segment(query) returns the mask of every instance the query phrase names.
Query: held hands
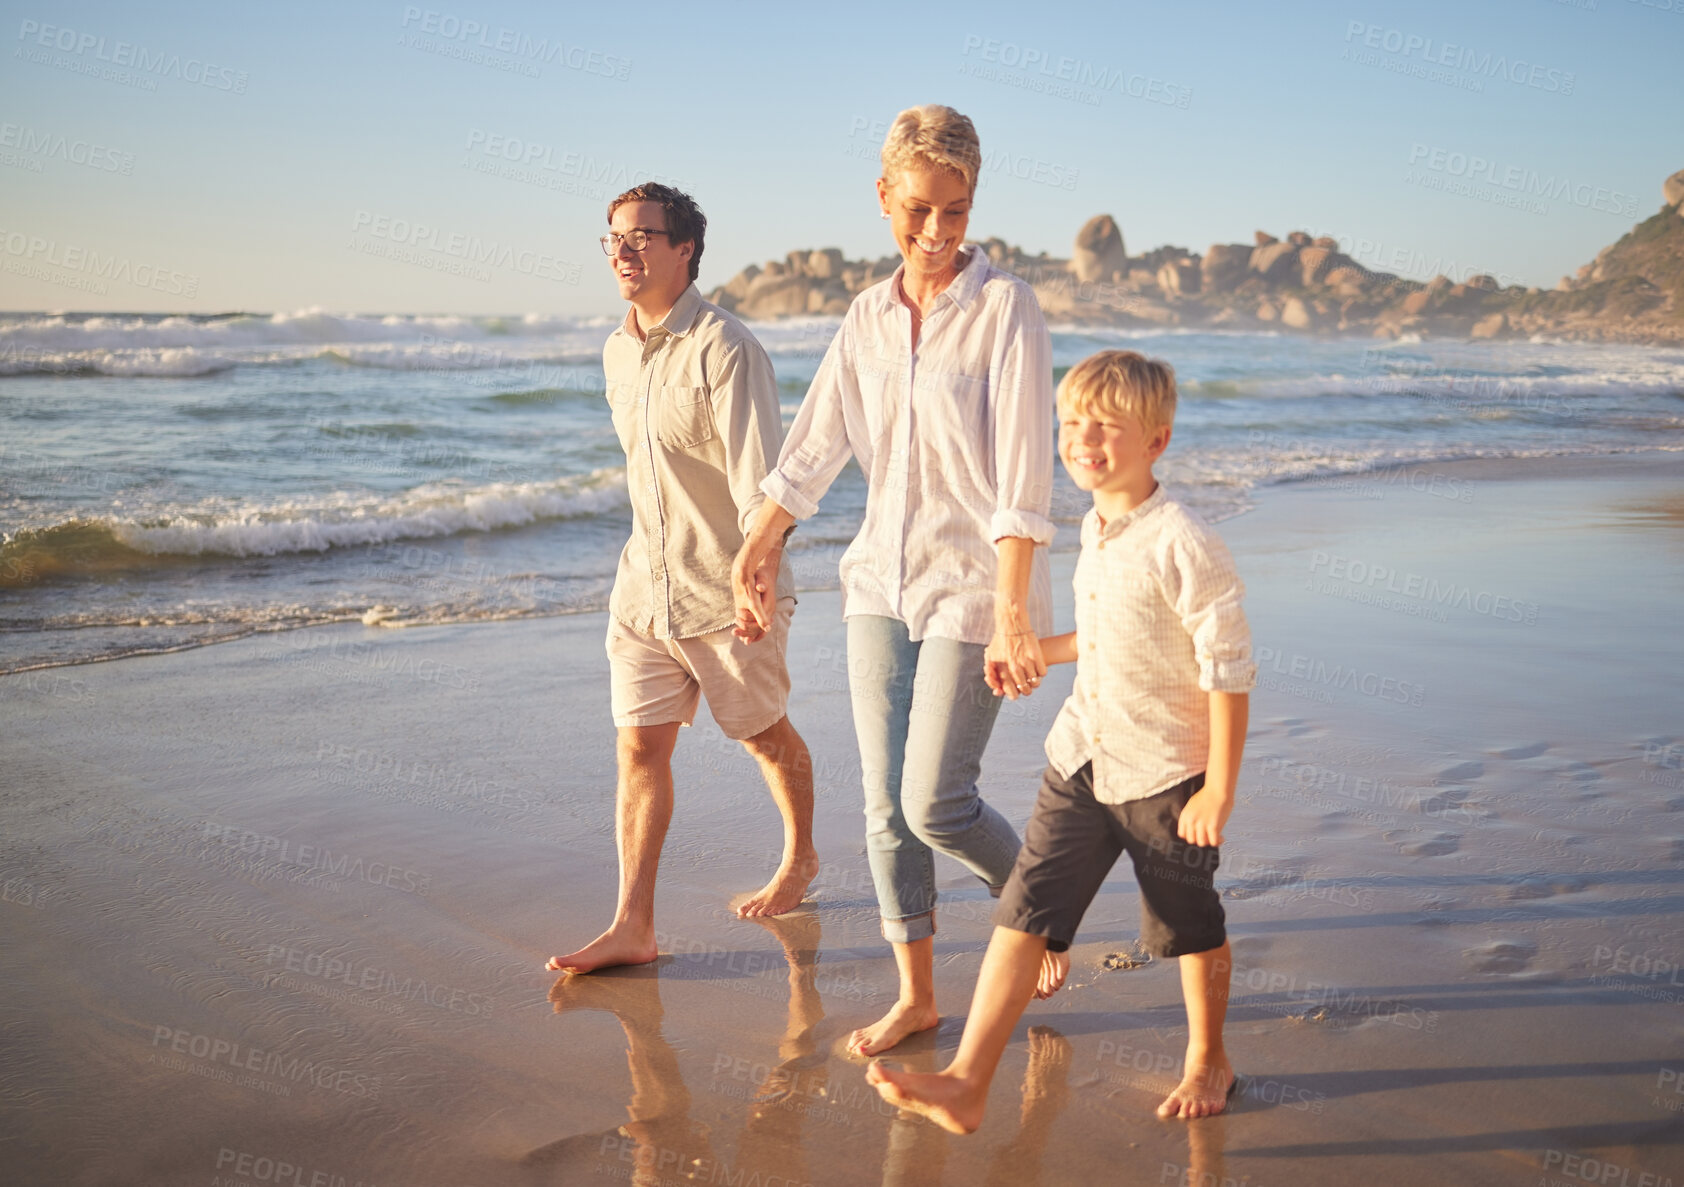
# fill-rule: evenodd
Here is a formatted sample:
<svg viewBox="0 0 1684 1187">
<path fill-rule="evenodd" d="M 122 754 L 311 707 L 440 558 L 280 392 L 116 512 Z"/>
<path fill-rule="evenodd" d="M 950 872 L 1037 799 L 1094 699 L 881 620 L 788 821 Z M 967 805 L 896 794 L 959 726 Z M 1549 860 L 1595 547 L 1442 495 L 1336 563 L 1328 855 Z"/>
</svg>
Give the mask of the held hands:
<svg viewBox="0 0 1684 1187">
<path fill-rule="evenodd" d="M 1039 685 L 1047 670 L 1039 638 L 1033 630 L 1011 631 L 997 626 L 993 639 L 986 649 L 984 658 L 985 680 L 994 694 L 1012 700 L 1031 695 Z"/>
<path fill-rule="evenodd" d="M 1206 847 L 1216 847 L 1222 843 L 1222 831 L 1233 810 L 1234 800 L 1233 795 L 1223 796 L 1207 785 L 1191 796 L 1181 812 L 1177 824 L 1178 837 L 1189 844 Z"/>
<path fill-rule="evenodd" d="M 775 610 L 777 579 L 781 566 L 782 542 L 776 539 L 768 545 L 759 545 L 751 535 L 744 543 L 733 563 L 731 577 L 736 616 L 733 633 L 748 643 L 757 642 L 770 628 Z"/>
</svg>

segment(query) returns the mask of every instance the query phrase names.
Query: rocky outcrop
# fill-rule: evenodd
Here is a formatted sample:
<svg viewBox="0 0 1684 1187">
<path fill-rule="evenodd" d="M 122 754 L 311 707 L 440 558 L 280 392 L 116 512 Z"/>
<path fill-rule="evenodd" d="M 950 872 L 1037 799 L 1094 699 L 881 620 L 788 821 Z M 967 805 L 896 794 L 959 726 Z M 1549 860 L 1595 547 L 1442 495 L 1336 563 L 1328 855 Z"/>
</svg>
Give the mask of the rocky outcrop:
<svg viewBox="0 0 1684 1187">
<path fill-rule="evenodd" d="M 1425 284 L 1370 269 L 1341 251 L 1337 240 L 1292 230 L 1282 239 L 1259 229 L 1252 243 L 1216 243 L 1200 254 L 1169 245 L 1129 258 L 1116 219 L 1102 213 L 1082 225 L 1069 259 L 1027 253 L 995 237 L 980 244 L 994 264 L 1030 282 L 1049 321 L 1059 323 L 1285 329 L 1302 332 L 1388 336 L 1411 334 L 1485 339 L 1537 335 L 1577 339 L 1684 344 L 1684 194 L 1684 170 L 1663 182 L 1665 206 L 1550 291 L 1500 284 L 1492 276 L 1436 277 Z M 893 273 L 899 257 L 848 261 L 837 248 L 790 252 L 784 260 L 749 266 L 709 294 L 709 299 L 750 319 L 818 314 L 838 316 L 859 292 Z"/>
<path fill-rule="evenodd" d="M 1128 273 L 1129 265 L 1121 232 L 1111 215 L 1098 215 L 1088 221 L 1077 234 L 1069 267 L 1079 282 L 1088 283 L 1114 280 Z"/>
</svg>

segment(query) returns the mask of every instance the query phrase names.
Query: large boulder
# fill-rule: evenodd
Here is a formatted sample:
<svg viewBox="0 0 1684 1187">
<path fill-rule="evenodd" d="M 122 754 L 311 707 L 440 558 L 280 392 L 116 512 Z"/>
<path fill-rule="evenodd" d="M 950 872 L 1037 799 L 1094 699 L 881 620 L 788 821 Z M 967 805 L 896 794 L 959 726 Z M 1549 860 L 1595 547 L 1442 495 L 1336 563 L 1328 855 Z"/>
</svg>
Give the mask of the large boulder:
<svg viewBox="0 0 1684 1187">
<path fill-rule="evenodd" d="M 1316 324 L 1316 316 L 1299 297 L 1288 297 L 1282 306 L 1280 317 L 1282 324 L 1295 329 L 1305 330 L 1314 328 Z"/>
<path fill-rule="evenodd" d="M 1299 247 L 1291 243 L 1277 242 L 1254 248 L 1251 253 L 1249 264 L 1250 271 L 1270 283 L 1297 282 L 1299 269 L 1298 264 Z"/>
<path fill-rule="evenodd" d="M 1323 283 L 1327 273 L 1341 261 L 1336 259 L 1338 252 L 1326 247 L 1306 245 L 1300 248 L 1298 255 L 1301 272 L 1301 284 L 1306 287 Z"/>
<path fill-rule="evenodd" d="M 758 265 L 751 264 L 729 280 L 723 287 L 723 292 L 730 295 L 734 300 L 740 300 L 746 295 L 752 281 L 762 273 Z"/>
<path fill-rule="evenodd" d="M 1261 247 L 1268 246 L 1277 243 L 1278 239 L 1274 236 L 1262 230 L 1256 230 L 1254 233 L 1254 246 Z"/>
<path fill-rule="evenodd" d="M 1663 194 L 1666 205 L 1680 208 L 1680 213 L 1684 215 L 1684 170 L 1680 170 L 1667 178 L 1663 184 Z"/>
<path fill-rule="evenodd" d="M 818 279 L 825 280 L 841 277 L 844 262 L 842 250 L 836 248 L 814 250 L 808 255 L 806 263 L 806 275 Z"/>
<path fill-rule="evenodd" d="M 1111 280 L 1115 277 L 1128 274 L 1128 262 L 1122 235 L 1114 219 L 1109 215 L 1099 215 L 1088 220 L 1077 234 L 1070 266 L 1079 281 L 1086 283 Z"/>
<path fill-rule="evenodd" d="M 1202 276 L 1199 263 L 1189 256 L 1176 260 L 1165 261 L 1157 270 L 1156 279 L 1159 287 L 1165 296 L 1174 297 L 1195 295 L 1200 289 Z"/>
<path fill-rule="evenodd" d="M 1312 243 L 1312 238 L 1307 232 L 1301 231 L 1294 231 L 1289 233 L 1288 238 L 1288 242 L 1295 246 L 1302 247 L 1309 247 Z"/>
<path fill-rule="evenodd" d="M 752 319 L 762 319 L 804 314 L 808 313 L 808 294 L 811 284 L 805 277 L 774 273 L 769 267 L 750 283 L 736 310 L 740 315 Z"/>
<path fill-rule="evenodd" d="M 1212 244 L 1201 259 L 1202 290 L 1212 293 L 1231 291 L 1245 278 L 1253 248 L 1242 244 Z"/>
</svg>

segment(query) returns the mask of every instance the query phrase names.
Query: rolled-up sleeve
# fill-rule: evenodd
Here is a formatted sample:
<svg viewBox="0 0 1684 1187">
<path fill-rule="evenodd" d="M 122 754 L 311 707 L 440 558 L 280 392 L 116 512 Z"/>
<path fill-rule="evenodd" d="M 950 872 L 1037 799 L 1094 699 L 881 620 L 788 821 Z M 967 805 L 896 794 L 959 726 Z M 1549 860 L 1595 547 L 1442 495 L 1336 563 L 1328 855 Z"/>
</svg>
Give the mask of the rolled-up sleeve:
<svg viewBox="0 0 1684 1187">
<path fill-rule="evenodd" d="M 723 440 L 735 443 L 736 447 L 726 451 L 726 477 L 737 512 L 739 530 L 746 535 L 765 497 L 760 486 L 778 455 L 782 429 L 776 377 L 771 362 L 757 342 L 736 342 L 720 353 L 717 363 L 709 368 L 708 377 L 716 427 Z"/>
<path fill-rule="evenodd" d="M 990 522 L 991 537 L 995 542 L 1005 537 L 1028 538 L 1041 545 L 1050 544 L 1056 529 L 1049 515 L 1054 468 L 1052 369 L 1050 335 L 1032 291 L 1022 285 L 1012 285 L 1005 313 L 1008 323 L 997 342 L 991 365 L 990 385 L 993 419 L 996 504 Z"/>
<path fill-rule="evenodd" d="M 846 322 L 832 341 L 796 416 L 775 467 L 760 485 L 761 492 L 802 521 L 816 513 L 821 499 L 852 454 L 847 428 L 846 408 L 850 399 L 857 405 L 860 399 L 848 345 L 848 328 Z"/>
<path fill-rule="evenodd" d="M 1249 627 L 1242 606 L 1244 588 L 1227 547 L 1215 533 L 1206 530 L 1198 540 L 1182 539 L 1172 548 L 1165 574 L 1166 584 L 1173 587 L 1172 603 L 1193 643 L 1199 674 L 1199 687 L 1206 692 L 1245 693 L 1253 687 L 1256 677 Z"/>
</svg>

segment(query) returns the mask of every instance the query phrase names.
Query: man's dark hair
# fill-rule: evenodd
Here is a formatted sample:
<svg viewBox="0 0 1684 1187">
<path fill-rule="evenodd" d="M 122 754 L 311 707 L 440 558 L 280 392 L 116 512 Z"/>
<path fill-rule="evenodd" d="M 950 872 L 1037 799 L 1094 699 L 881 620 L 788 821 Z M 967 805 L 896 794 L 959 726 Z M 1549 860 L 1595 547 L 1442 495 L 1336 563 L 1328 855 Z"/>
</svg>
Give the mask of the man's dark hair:
<svg viewBox="0 0 1684 1187">
<path fill-rule="evenodd" d="M 652 202 L 660 204 L 664 212 L 669 242 L 675 247 L 684 243 L 693 243 L 694 249 L 688 262 L 690 280 L 694 283 L 699 273 L 699 264 L 703 254 L 706 218 L 693 199 L 678 189 L 656 182 L 646 182 L 619 194 L 609 205 L 607 217 L 611 220 L 616 209 L 629 202 Z"/>
</svg>

